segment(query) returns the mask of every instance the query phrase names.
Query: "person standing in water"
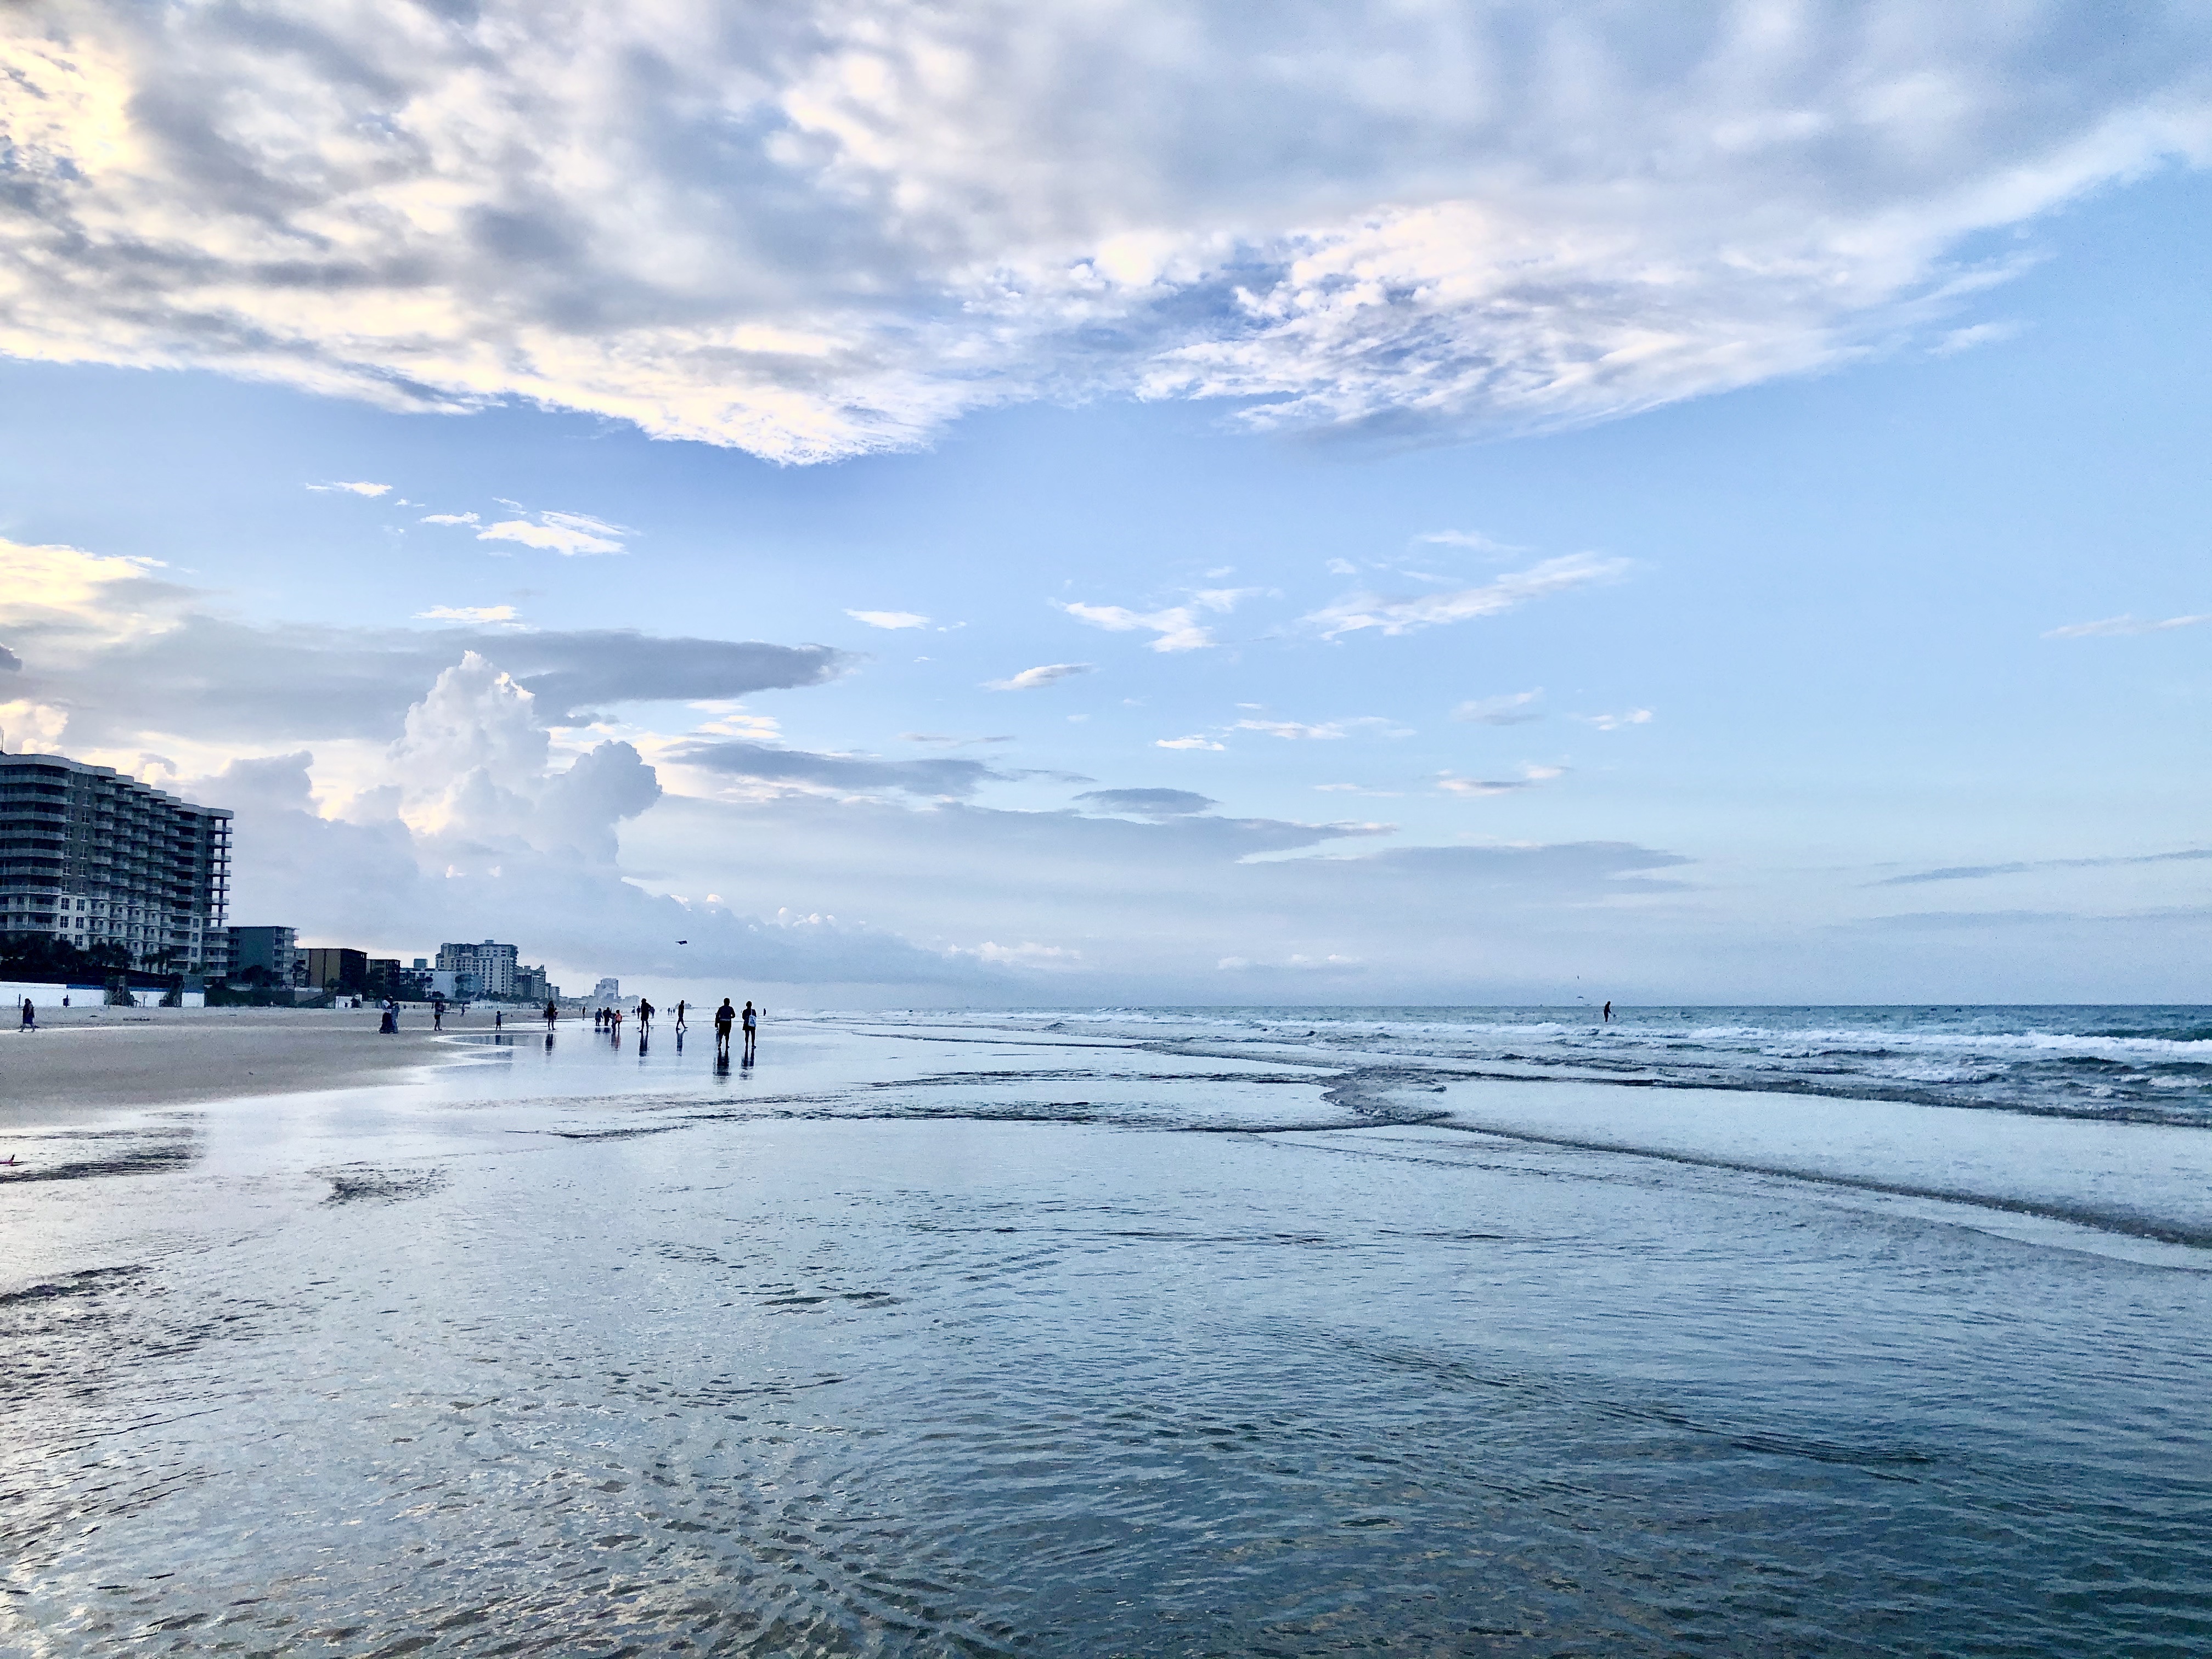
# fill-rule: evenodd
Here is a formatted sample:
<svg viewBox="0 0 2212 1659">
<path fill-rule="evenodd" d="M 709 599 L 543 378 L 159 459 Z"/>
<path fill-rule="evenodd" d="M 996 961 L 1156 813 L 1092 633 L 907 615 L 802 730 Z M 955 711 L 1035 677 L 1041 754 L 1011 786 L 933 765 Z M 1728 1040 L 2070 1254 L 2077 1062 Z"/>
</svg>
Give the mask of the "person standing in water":
<svg viewBox="0 0 2212 1659">
<path fill-rule="evenodd" d="M 557 1004 L 550 999 L 544 1010 L 544 1017 L 550 1033 L 557 1022 L 559 1011 Z"/>
<path fill-rule="evenodd" d="M 726 995 L 714 1015 L 717 1057 L 726 1060 L 730 1042 L 732 1028 L 735 1017 L 735 1012 Z"/>
<path fill-rule="evenodd" d="M 742 1012 L 743 1042 L 742 1062 L 750 1064 L 755 1059 L 758 1016 L 751 1001 L 748 1000 Z"/>
<path fill-rule="evenodd" d="M 656 1011 L 648 1000 L 641 997 L 636 1006 L 636 1013 L 641 1035 L 647 1030 Z"/>
<path fill-rule="evenodd" d="M 1609 1023 L 1613 1018 L 1612 1004 L 1609 1000 L 1603 1004 L 1602 1014 L 1602 1021 Z"/>
</svg>

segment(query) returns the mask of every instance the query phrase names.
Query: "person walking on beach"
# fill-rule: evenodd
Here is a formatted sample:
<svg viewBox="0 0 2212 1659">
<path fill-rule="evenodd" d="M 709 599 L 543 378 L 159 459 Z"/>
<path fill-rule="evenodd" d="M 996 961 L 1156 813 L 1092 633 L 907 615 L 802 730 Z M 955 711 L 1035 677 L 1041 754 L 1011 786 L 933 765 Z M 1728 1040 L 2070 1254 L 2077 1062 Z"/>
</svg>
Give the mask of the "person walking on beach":
<svg viewBox="0 0 2212 1659">
<path fill-rule="evenodd" d="M 636 1013 L 641 1035 L 648 1028 L 653 1017 L 656 1011 L 648 1000 L 641 997 L 636 1006 Z"/>
<path fill-rule="evenodd" d="M 743 1037 L 742 1062 L 749 1064 L 754 1060 L 758 1017 L 751 1001 L 748 1000 L 742 1014 Z"/>
<path fill-rule="evenodd" d="M 557 1022 L 559 1012 L 557 1003 L 549 999 L 544 1011 L 544 1017 L 550 1032 Z"/>
<path fill-rule="evenodd" d="M 26 996 L 22 1000 L 20 1011 L 21 1024 L 19 1029 L 26 1030 L 35 1030 L 35 1008 L 31 998 Z"/>
<path fill-rule="evenodd" d="M 382 1010 L 380 1026 L 380 1034 L 397 1034 L 398 1030 L 398 1003 L 388 997 L 381 1005 Z"/>
<path fill-rule="evenodd" d="M 679 1031 L 685 1030 L 687 1003 L 684 1000 L 679 999 L 675 1012 L 675 1029 Z"/>
<path fill-rule="evenodd" d="M 496 1010 L 495 1015 L 495 1030 L 503 1030 L 503 1010 Z"/>
<path fill-rule="evenodd" d="M 732 1024 L 735 1018 L 735 1012 L 729 999 L 726 996 L 714 1016 L 717 1057 L 723 1060 L 727 1060 Z"/>
</svg>

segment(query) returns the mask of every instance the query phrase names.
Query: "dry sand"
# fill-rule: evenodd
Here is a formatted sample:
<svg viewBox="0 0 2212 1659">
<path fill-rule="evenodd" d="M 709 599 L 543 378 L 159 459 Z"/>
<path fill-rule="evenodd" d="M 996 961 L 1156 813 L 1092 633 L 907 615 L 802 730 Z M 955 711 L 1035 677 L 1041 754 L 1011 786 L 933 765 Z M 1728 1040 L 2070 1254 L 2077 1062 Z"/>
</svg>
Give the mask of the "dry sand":
<svg viewBox="0 0 2212 1659">
<path fill-rule="evenodd" d="M 187 1103 L 257 1094 L 298 1092 L 368 1084 L 459 1058 L 455 1046 L 431 1036 L 428 1012 L 403 1012 L 399 1036 L 380 1035 L 378 1010 L 70 1008 L 40 1006 L 35 1031 L 18 1031 L 10 1017 L 0 1032 L 0 1128 L 19 1128 L 66 1118 L 88 1109 Z M 447 1032 L 489 1031 L 493 1017 L 481 1012 L 467 1018 L 448 1014 Z"/>
</svg>

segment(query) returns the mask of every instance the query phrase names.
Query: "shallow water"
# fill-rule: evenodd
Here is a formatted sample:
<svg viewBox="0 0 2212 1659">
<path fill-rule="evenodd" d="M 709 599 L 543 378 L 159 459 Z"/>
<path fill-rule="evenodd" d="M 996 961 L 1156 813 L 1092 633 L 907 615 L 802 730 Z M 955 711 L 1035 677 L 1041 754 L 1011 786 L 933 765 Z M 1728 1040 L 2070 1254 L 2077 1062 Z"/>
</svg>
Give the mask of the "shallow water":
<svg viewBox="0 0 2212 1659">
<path fill-rule="evenodd" d="M 1452 1654 L 2173 1654 L 2212 1652 L 2212 1467 L 2203 1407 L 2212 1334 L 2212 1251 L 2189 1242 L 2207 1131 L 1952 1099 L 1940 1106 L 1784 1093 L 1467 1077 L 1474 1040 L 1279 1019 L 1122 1015 L 830 1020 L 771 1027 L 760 1066 L 718 1077 L 702 1045 L 521 1037 L 422 1084 L 132 1115 L 23 1138 L 24 1179 L 0 1185 L 1 1637 L 24 1653 Z"/>
</svg>

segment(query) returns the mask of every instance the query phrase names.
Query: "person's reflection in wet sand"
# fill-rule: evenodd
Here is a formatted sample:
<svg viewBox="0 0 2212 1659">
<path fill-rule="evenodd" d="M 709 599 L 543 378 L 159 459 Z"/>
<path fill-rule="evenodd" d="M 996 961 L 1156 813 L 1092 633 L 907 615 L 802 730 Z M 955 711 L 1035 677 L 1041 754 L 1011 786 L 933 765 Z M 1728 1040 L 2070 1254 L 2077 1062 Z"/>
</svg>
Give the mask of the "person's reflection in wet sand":
<svg viewBox="0 0 2212 1659">
<path fill-rule="evenodd" d="M 730 1056 L 726 1046 L 718 1045 L 714 1060 L 713 1073 L 716 1079 L 726 1080 L 730 1075 L 731 1068 Z"/>
<path fill-rule="evenodd" d="M 641 1059 L 647 1058 L 649 1051 L 647 1031 L 644 1025 L 641 1024 L 638 1037 L 637 1054 Z"/>
<path fill-rule="evenodd" d="M 544 1036 L 544 1043 L 545 1051 L 550 1054 L 555 1047 L 555 1037 L 553 1030 L 549 1029 Z"/>
</svg>

